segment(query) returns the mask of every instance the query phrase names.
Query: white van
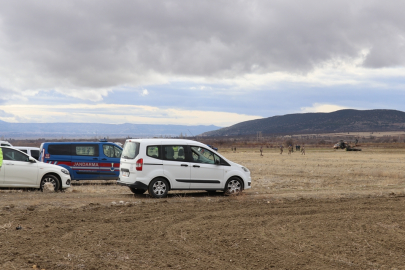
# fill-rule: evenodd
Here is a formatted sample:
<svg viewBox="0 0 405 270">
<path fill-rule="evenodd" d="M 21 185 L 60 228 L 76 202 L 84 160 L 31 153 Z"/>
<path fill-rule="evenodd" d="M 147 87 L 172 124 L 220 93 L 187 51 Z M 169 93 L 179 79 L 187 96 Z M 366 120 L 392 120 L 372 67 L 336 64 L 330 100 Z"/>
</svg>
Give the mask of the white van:
<svg viewBox="0 0 405 270">
<path fill-rule="evenodd" d="M 125 143 L 120 162 L 120 174 L 117 184 L 129 187 L 132 192 L 136 194 L 142 194 L 148 190 L 149 194 L 156 198 L 166 197 L 169 190 L 203 190 L 212 191 L 221 190 L 228 194 L 233 194 L 241 192 L 242 190 L 251 188 L 251 179 L 250 172 L 247 168 L 228 160 L 218 153 L 204 144 L 196 141 L 180 139 L 128 139 Z"/>
<path fill-rule="evenodd" d="M 17 149 L 23 152 L 36 159 L 37 160 L 39 160 L 40 149 L 37 147 L 29 147 L 17 146 L 12 147 L 16 149 Z"/>
</svg>

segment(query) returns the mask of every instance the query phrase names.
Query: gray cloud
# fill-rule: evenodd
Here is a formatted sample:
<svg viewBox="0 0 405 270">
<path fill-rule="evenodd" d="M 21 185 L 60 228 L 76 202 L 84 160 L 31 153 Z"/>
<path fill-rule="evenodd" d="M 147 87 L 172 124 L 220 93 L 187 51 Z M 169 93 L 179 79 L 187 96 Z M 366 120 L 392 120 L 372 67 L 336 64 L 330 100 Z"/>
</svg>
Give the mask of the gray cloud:
<svg viewBox="0 0 405 270">
<path fill-rule="evenodd" d="M 0 60 L 4 66 L 0 68 L 0 78 L 8 78 L 8 88 L 17 87 L 31 89 L 60 87 L 69 88 L 105 88 L 128 84 L 137 85 L 159 81 L 158 75 L 169 76 L 201 76 L 223 78 L 230 78 L 246 73 L 281 72 L 306 73 L 321 63 L 333 59 L 349 59 L 357 57 L 364 48 L 370 50 L 364 62 L 365 67 L 375 68 L 405 65 L 405 18 L 402 13 L 405 3 L 396 1 L 387 2 L 367 0 L 311 1 L 227 1 L 223 0 L 201 1 L 147 1 L 139 0 L 99 1 L 89 0 L 53 1 L 27 1 L 17 0 L 3 2 L 0 11 Z"/>
</svg>

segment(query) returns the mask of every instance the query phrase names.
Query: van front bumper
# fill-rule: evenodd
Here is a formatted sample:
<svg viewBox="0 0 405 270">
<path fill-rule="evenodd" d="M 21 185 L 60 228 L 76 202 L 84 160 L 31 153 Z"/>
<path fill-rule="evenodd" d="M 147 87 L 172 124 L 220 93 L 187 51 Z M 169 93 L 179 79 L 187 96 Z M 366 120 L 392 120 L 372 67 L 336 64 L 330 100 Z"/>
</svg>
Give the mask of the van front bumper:
<svg viewBox="0 0 405 270">
<path fill-rule="evenodd" d="M 145 184 L 141 182 L 137 181 L 133 183 L 127 183 L 121 182 L 118 178 L 117 183 L 118 185 L 125 186 L 132 188 L 146 190 L 148 190 L 148 186 Z"/>
</svg>

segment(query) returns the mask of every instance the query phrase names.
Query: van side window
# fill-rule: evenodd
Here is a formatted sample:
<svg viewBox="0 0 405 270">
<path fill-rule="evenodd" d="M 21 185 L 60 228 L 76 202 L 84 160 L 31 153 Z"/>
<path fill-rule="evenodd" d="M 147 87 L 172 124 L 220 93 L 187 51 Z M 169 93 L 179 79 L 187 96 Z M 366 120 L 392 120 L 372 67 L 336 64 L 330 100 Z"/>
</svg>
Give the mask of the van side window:
<svg viewBox="0 0 405 270">
<path fill-rule="evenodd" d="M 186 161 L 185 146 L 171 146 L 165 145 L 164 147 L 163 145 L 164 154 L 164 158 L 165 160 L 180 161 Z"/>
<path fill-rule="evenodd" d="M 38 160 L 39 160 L 39 150 L 31 150 L 31 156 Z"/>
<path fill-rule="evenodd" d="M 116 158 L 120 158 L 122 154 L 122 150 L 117 147 L 114 146 L 115 154 L 114 158 L 115 157 Z"/>
<path fill-rule="evenodd" d="M 216 164 L 214 163 L 220 164 L 221 160 L 220 157 L 215 154 L 211 151 L 201 147 L 193 146 L 191 147 L 192 157 L 192 161 L 197 163 Z"/>
<path fill-rule="evenodd" d="M 114 146 L 110 145 L 103 145 L 103 152 L 105 156 L 113 158 L 111 157 L 114 157 L 115 153 L 114 152 Z"/>
<path fill-rule="evenodd" d="M 98 146 L 100 145 L 96 144 L 90 145 L 79 144 L 81 145 L 78 144 L 74 145 L 73 146 L 73 155 L 80 156 L 99 156 Z"/>
<path fill-rule="evenodd" d="M 48 153 L 51 155 L 71 155 L 71 145 L 69 144 L 50 144 L 48 147 Z"/>
<path fill-rule="evenodd" d="M 160 146 L 147 146 L 146 155 L 153 158 L 160 159 L 161 159 L 160 152 Z"/>
</svg>

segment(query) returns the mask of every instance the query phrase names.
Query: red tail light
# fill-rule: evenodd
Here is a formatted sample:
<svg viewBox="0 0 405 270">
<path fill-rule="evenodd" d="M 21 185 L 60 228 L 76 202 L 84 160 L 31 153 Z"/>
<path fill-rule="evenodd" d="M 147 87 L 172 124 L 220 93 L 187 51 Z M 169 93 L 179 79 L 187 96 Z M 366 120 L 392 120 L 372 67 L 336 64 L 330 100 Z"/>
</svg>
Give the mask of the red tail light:
<svg viewBox="0 0 405 270">
<path fill-rule="evenodd" d="M 143 167 L 143 160 L 142 158 L 136 161 L 136 170 L 138 171 L 142 171 Z"/>
</svg>

